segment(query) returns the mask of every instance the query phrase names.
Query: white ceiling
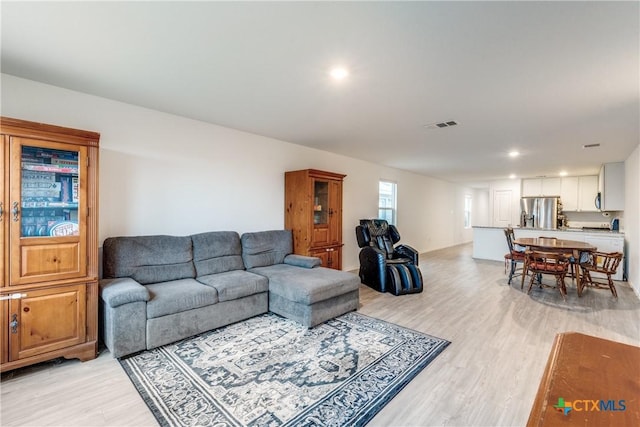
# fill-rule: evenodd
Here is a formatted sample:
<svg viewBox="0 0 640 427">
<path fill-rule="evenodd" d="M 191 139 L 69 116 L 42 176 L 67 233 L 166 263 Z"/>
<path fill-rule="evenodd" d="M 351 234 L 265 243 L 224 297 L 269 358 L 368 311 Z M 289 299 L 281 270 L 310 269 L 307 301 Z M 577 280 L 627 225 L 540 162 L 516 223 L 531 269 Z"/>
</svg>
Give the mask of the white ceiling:
<svg viewBox="0 0 640 427">
<path fill-rule="evenodd" d="M 503 179 L 515 172 L 519 177 L 554 176 L 563 169 L 571 175 L 596 174 L 602 162 L 624 161 L 640 142 L 640 2 L 134 2 L 1 2 L 1 70 L 8 74 L 271 137 L 451 181 L 473 185 L 495 179 Z M 350 69 L 349 79 L 338 83 L 328 78 L 328 69 L 338 63 Z M 424 125 L 455 119 L 460 125 L 442 129 L 426 129 Z M 506 154 L 515 148 L 523 154 L 512 160 Z M 598 149 L 582 149 L 583 144 L 601 143 Z"/>
</svg>

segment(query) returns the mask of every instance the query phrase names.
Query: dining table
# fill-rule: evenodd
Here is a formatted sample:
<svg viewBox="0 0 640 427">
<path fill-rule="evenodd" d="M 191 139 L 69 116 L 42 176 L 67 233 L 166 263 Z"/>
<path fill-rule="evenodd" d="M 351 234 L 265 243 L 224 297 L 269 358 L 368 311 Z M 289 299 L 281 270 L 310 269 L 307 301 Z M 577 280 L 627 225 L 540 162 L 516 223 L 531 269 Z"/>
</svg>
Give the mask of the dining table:
<svg viewBox="0 0 640 427">
<path fill-rule="evenodd" d="M 552 252 L 571 253 L 575 262 L 575 267 L 576 283 L 580 284 L 580 274 L 579 261 L 582 253 L 596 251 L 597 247 L 583 241 L 579 241 L 563 239 L 539 237 L 521 237 L 514 239 L 513 243 L 531 250 L 531 249 Z M 524 286 L 525 272 L 527 271 L 525 258 L 524 271 L 522 275 L 522 286 Z"/>
</svg>

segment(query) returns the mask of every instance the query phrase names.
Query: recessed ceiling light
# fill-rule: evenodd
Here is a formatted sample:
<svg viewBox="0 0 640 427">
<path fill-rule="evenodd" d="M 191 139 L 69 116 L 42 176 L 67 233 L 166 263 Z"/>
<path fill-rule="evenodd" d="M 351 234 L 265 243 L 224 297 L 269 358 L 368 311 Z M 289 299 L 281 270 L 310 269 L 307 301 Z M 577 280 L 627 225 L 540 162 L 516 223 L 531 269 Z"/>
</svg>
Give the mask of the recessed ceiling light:
<svg viewBox="0 0 640 427">
<path fill-rule="evenodd" d="M 559 176 L 563 177 L 568 175 L 568 172 L 564 171 L 560 171 L 559 174 Z"/>
<path fill-rule="evenodd" d="M 518 151 L 514 150 L 510 152 L 509 153 L 509 157 L 515 158 L 516 157 L 520 155 L 520 153 Z"/>
<path fill-rule="evenodd" d="M 349 74 L 348 70 L 346 68 L 342 67 L 335 67 L 330 70 L 330 73 L 331 77 L 335 80 L 342 80 L 346 78 Z"/>
<path fill-rule="evenodd" d="M 517 176 L 514 174 L 510 174 L 509 177 L 511 179 L 515 179 Z"/>
</svg>

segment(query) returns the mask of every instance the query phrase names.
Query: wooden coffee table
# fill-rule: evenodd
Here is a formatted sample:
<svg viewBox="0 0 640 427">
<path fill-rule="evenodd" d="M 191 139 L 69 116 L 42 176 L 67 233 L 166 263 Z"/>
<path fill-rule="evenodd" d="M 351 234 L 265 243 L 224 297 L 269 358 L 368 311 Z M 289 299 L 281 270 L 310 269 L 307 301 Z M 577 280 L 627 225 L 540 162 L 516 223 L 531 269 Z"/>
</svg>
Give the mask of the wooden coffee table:
<svg viewBox="0 0 640 427">
<path fill-rule="evenodd" d="M 527 427 L 540 426 L 624 426 L 635 427 L 640 426 L 640 347 L 634 346 L 573 332 L 557 335 L 527 423 Z"/>
</svg>

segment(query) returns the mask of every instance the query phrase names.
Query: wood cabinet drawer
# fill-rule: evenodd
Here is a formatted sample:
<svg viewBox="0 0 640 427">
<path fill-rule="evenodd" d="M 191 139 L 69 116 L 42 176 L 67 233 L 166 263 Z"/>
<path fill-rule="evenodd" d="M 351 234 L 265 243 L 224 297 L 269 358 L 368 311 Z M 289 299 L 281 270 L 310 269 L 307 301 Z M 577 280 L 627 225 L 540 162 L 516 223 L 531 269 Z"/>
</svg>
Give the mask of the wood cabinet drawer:
<svg viewBox="0 0 640 427">
<path fill-rule="evenodd" d="M 68 278 L 85 276 L 86 263 L 81 263 L 81 245 L 77 242 L 71 242 L 52 245 L 48 243 L 46 244 L 24 245 L 21 247 L 19 271 L 20 276 L 15 278 L 17 283 L 35 280 L 40 280 L 45 276 L 56 276 L 56 278 Z"/>
</svg>

